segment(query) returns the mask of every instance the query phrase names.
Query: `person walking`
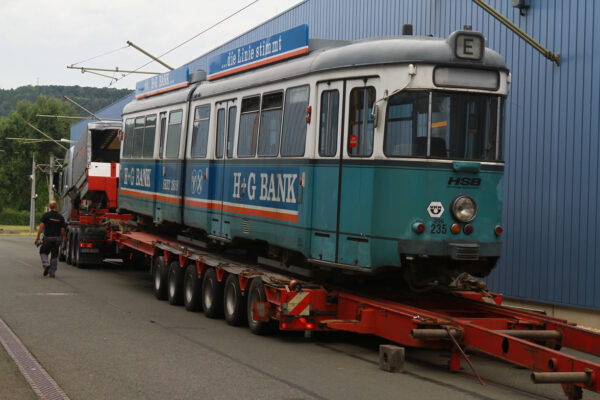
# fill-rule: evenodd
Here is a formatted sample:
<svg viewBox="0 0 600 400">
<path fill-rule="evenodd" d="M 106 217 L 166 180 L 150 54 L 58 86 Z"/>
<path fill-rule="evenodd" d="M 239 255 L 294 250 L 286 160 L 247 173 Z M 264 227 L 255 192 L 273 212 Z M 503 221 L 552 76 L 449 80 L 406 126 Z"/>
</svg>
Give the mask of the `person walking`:
<svg viewBox="0 0 600 400">
<path fill-rule="evenodd" d="M 40 246 L 40 253 L 43 269 L 43 276 L 49 276 L 54 278 L 57 268 L 59 247 L 61 243 L 65 243 L 66 236 L 65 227 L 65 221 L 63 216 L 57 211 L 58 207 L 56 201 L 51 201 L 49 204 L 50 211 L 43 214 L 38 230 L 35 242 L 36 246 Z M 43 231 L 44 236 L 41 242 L 40 236 Z M 49 261 L 47 256 L 51 256 Z"/>
</svg>

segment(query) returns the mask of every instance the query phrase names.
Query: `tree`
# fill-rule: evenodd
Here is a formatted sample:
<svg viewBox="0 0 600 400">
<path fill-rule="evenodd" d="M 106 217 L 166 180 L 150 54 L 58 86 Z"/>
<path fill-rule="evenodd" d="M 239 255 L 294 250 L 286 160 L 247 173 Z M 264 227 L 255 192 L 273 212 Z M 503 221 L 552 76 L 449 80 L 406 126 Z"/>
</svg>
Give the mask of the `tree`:
<svg viewBox="0 0 600 400">
<path fill-rule="evenodd" d="M 36 102 L 20 101 L 15 109 L 8 117 L 0 118 L 0 149 L 4 150 L 0 155 L 0 208 L 11 208 L 17 210 L 29 210 L 30 204 L 31 183 L 28 178 L 31 174 L 31 161 L 34 154 L 37 163 L 48 163 L 50 152 L 61 159 L 66 151 L 54 142 L 24 143 L 6 139 L 10 137 L 41 139 L 46 139 L 27 125 L 26 121 L 35 126 L 56 140 L 69 137 L 71 120 L 42 118 L 35 116 L 39 114 L 60 115 L 75 115 L 75 110 L 68 104 L 57 99 L 43 96 L 39 96 Z M 48 184 L 46 176 L 37 171 L 36 176 L 37 210 L 42 211 L 48 202 Z"/>
</svg>

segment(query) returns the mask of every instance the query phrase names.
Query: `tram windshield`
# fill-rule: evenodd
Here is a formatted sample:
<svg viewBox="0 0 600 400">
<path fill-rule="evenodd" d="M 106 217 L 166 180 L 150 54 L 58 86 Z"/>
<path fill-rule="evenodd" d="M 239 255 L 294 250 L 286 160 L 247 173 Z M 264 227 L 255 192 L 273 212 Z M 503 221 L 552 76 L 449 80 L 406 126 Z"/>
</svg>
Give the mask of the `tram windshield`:
<svg viewBox="0 0 600 400">
<path fill-rule="evenodd" d="M 422 157 L 487 161 L 498 161 L 502 160 L 501 147 L 502 139 L 501 134 L 502 128 L 498 122 L 498 117 L 502 118 L 502 109 L 503 103 L 498 96 L 468 93 L 432 91 L 434 92 L 403 91 L 391 97 L 388 102 L 387 117 L 385 131 L 384 153 L 389 157 Z M 431 100 L 431 117 L 429 114 Z"/>
</svg>

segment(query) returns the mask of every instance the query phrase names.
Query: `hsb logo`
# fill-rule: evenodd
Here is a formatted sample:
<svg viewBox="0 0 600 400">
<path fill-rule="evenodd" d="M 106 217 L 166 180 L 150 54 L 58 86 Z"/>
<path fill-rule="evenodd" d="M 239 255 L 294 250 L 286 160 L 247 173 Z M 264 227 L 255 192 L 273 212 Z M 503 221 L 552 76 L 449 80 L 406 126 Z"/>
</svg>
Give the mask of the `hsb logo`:
<svg viewBox="0 0 600 400">
<path fill-rule="evenodd" d="M 479 178 L 457 177 L 450 177 L 448 181 L 448 186 L 480 186 L 481 184 L 481 179 Z"/>
</svg>

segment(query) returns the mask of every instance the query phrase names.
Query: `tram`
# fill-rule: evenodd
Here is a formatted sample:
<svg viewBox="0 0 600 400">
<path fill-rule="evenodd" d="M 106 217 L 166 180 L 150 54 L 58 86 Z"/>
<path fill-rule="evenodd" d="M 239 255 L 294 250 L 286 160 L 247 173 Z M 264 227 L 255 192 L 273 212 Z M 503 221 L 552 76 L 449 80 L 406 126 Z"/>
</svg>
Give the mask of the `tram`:
<svg viewBox="0 0 600 400">
<path fill-rule="evenodd" d="M 447 283 L 464 272 L 483 278 L 495 267 L 501 252 L 503 164 L 502 150 L 504 102 L 510 87 L 510 75 L 502 56 L 485 46 L 484 35 L 471 31 L 456 31 L 447 38 L 405 36 L 346 42 L 308 40 L 308 27 L 304 25 L 217 56 L 208 72 L 176 70 L 169 75 L 184 74 L 182 80 L 158 77 L 139 84 L 135 100 L 125 106 L 119 189 L 119 210 L 136 214 L 140 221 L 174 227 L 204 241 L 233 246 L 256 246 L 272 259 L 310 269 L 374 275 L 400 271 L 414 289 Z M 292 49 L 285 44 L 299 41 Z"/>
</svg>

